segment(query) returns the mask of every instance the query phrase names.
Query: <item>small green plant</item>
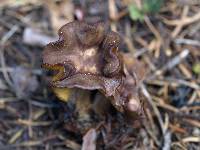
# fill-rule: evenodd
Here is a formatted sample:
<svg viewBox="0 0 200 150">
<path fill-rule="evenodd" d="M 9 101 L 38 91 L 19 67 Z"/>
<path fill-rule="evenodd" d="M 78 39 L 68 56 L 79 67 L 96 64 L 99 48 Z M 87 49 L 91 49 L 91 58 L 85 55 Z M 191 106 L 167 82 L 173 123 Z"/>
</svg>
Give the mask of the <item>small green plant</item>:
<svg viewBox="0 0 200 150">
<path fill-rule="evenodd" d="M 132 4 L 128 6 L 129 14 L 132 20 L 138 20 L 142 21 L 144 18 L 144 17 L 146 14 L 157 13 L 160 9 L 162 5 L 164 0 L 142 0 L 142 5 L 140 9 L 135 3 L 132 3 Z"/>
<path fill-rule="evenodd" d="M 200 75 L 200 63 L 197 63 L 193 65 L 192 69 L 195 74 Z"/>
</svg>

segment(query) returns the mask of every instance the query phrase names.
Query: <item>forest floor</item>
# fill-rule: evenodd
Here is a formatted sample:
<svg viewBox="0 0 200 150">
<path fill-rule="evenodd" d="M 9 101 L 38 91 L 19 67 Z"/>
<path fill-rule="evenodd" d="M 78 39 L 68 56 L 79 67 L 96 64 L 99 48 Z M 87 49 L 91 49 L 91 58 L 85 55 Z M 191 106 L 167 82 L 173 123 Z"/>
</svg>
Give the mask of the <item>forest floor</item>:
<svg viewBox="0 0 200 150">
<path fill-rule="evenodd" d="M 55 1 L 49 0 L 1 0 L 0 5 L 0 150 L 59 150 L 63 149 L 78 150 L 82 148 L 84 150 L 103 149 L 107 150 L 156 149 L 169 150 L 170 148 L 176 150 L 198 150 L 200 147 L 200 2 L 197 0 L 175 0 L 164 1 L 158 12 L 151 13 L 158 10 L 144 11 L 140 0 L 132 0 L 137 8 L 132 6 L 131 0 L 78 0 L 74 1 L 66 0 L 59 0 Z M 50 73 L 41 68 L 42 59 L 41 55 L 45 45 L 49 42 L 57 40 L 57 31 L 62 25 L 74 20 L 83 20 L 89 22 L 94 22 L 101 21 L 109 24 L 111 30 L 118 32 L 125 39 L 121 44 L 120 51 L 130 52 L 134 58 L 137 58 L 145 64 L 146 75 L 141 88 L 140 87 L 141 96 L 144 106 L 145 117 L 141 119 L 131 120 L 125 115 L 117 111 L 113 107 L 106 109 L 103 115 L 95 111 L 95 98 L 98 93 L 95 91 L 91 92 L 75 89 L 69 99 L 64 101 L 60 100 L 56 95 L 56 90 L 49 87 L 48 80 L 50 77 Z M 158 0 L 152 0 L 157 1 L 158 5 L 152 5 L 156 10 L 159 5 Z M 87 100 L 84 104 L 84 99 L 89 99 L 89 104 Z M 103 107 L 100 111 L 104 111 Z"/>
</svg>

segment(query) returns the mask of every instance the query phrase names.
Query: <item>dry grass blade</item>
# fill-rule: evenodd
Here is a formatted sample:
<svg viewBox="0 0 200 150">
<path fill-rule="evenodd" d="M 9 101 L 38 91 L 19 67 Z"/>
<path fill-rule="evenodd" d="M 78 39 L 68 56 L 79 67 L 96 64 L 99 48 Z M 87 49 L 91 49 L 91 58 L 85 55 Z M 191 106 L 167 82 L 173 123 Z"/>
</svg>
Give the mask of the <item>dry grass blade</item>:
<svg viewBox="0 0 200 150">
<path fill-rule="evenodd" d="M 168 62 L 167 62 L 165 66 L 164 66 L 160 69 L 155 72 L 155 76 L 159 76 L 160 75 L 166 71 L 171 69 L 175 67 L 177 65 L 188 56 L 190 52 L 188 51 L 190 50 L 186 49 L 184 50 Z"/>
<path fill-rule="evenodd" d="M 183 143 L 193 142 L 197 143 L 195 142 L 200 143 L 200 137 L 187 137 L 181 140 Z"/>
<path fill-rule="evenodd" d="M 26 120 L 18 119 L 16 123 L 28 126 L 48 126 L 52 124 L 52 122 L 50 121 L 34 121 Z"/>
<path fill-rule="evenodd" d="M 4 55 L 4 44 L 8 41 L 10 37 L 12 37 L 14 33 L 18 30 L 18 26 L 13 26 L 10 31 L 5 34 L 1 39 L 0 44 L 0 61 L 2 69 L 3 69 L 2 72 L 6 81 L 11 88 L 12 86 L 12 82 L 8 74 L 4 68 L 6 68 L 5 60 Z"/>
<path fill-rule="evenodd" d="M 177 38 L 179 39 L 175 39 L 175 43 L 178 44 L 184 44 L 189 45 L 196 46 L 200 47 L 200 41 L 196 40 L 189 39 Z"/>
<path fill-rule="evenodd" d="M 146 89 L 144 85 L 143 86 L 142 84 L 141 89 L 143 93 L 147 99 L 149 103 L 153 109 L 154 112 L 159 122 L 161 129 L 163 135 L 164 135 L 166 131 L 165 131 L 164 127 L 164 123 L 160 113 L 158 109 L 152 99 L 150 94 L 149 93 Z"/>
<path fill-rule="evenodd" d="M 97 133 L 96 133 L 95 129 L 90 129 L 84 136 L 83 138 L 83 142 L 81 150 L 96 150 L 96 143 L 95 142 L 97 137 Z"/>
<path fill-rule="evenodd" d="M 19 130 L 10 138 L 9 143 L 12 144 L 23 134 L 24 130 L 25 129 L 21 129 Z"/>
<path fill-rule="evenodd" d="M 176 26 L 182 24 L 183 25 L 187 25 L 195 22 L 199 20 L 200 20 L 200 12 L 198 12 L 198 13 L 191 17 L 186 17 L 182 20 L 183 19 L 177 20 L 170 20 L 164 19 L 164 23 L 168 24 L 166 25 Z"/>
</svg>

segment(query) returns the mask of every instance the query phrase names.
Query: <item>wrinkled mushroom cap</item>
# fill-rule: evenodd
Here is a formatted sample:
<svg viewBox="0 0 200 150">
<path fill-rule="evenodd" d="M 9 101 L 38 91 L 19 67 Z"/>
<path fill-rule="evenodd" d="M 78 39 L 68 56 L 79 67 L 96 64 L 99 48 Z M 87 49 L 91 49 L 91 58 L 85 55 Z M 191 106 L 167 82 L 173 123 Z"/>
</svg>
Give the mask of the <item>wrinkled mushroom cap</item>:
<svg viewBox="0 0 200 150">
<path fill-rule="evenodd" d="M 53 78 L 51 85 L 57 87 L 63 87 L 74 88 L 74 87 L 91 90 L 99 90 L 103 92 L 106 96 L 112 98 L 111 102 L 118 110 L 123 111 L 128 108 L 126 105 L 128 101 L 130 94 L 130 89 L 128 93 L 129 94 L 125 94 L 127 89 L 127 77 L 131 79 L 130 75 L 126 75 L 124 71 L 124 67 L 123 58 L 118 51 L 119 41 L 120 43 L 120 38 L 118 34 L 111 31 L 107 31 L 105 26 L 101 23 L 91 25 L 83 22 L 74 21 L 65 25 L 61 27 L 58 33 L 59 35 L 59 40 L 55 42 L 49 43 L 45 48 L 43 52 L 43 67 L 49 69 L 58 70 L 57 74 Z M 141 104 L 137 104 L 131 101 L 132 106 L 138 106 Z M 135 89 L 136 84 L 134 83 L 131 89 Z M 133 110 L 137 112 L 137 109 Z"/>
</svg>

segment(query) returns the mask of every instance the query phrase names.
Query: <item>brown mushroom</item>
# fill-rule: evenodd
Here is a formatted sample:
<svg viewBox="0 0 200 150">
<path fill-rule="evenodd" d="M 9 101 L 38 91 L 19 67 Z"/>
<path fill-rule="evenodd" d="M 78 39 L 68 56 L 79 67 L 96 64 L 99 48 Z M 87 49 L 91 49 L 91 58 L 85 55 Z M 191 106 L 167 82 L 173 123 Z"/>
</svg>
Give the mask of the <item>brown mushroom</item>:
<svg viewBox="0 0 200 150">
<path fill-rule="evenodd" d="M 91 25 L 83 22 L 74 21 L 74 22 L 69 23 L 60 28 L 59 33 L 59 40 L 55 42 L 49 43 L 45 48 L 43 55 L 43 66 L 48 69 L 58 70 L 58 72 L 53 78 L 51 85 L 55 87 L 79 88 L 91 90 L 100 90 L 104 95 L 110 99 L 112 103 L 118 110 L 122 112 L 128 110 L 136 113 L 141 112 L 141 107 L 139 99 L 137 95 L 138 91 L 138 81 L 143 75 L 138 73 L 141 68 L 132 69 L 133 62 L 129 61 L 128 60 L 126 64 L 124 60 L 126 56 L 119 52 L 118 49 L 120 41 L 120 36 L 116 33 L 111 31 L 107 31 L 105 26 L 101 23 Z"/>
</svg>

